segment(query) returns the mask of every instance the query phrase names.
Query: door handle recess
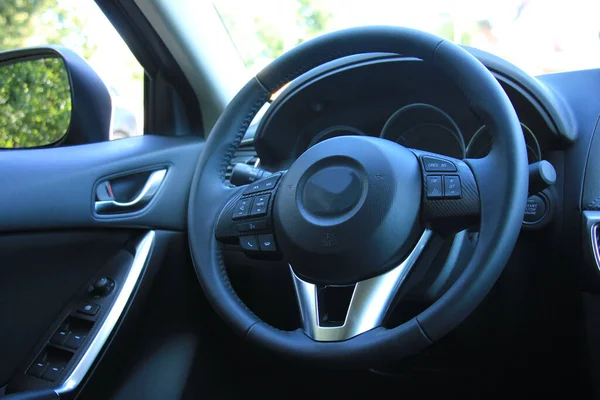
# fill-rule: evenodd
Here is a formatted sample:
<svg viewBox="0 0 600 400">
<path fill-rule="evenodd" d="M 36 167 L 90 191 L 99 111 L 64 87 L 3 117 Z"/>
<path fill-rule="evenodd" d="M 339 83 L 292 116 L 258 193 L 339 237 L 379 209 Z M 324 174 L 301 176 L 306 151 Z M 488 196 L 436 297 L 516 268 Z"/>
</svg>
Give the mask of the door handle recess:
<svg viewBox="0 0 600 400">
<path fill-rule="evenodd" d="M 163 182 L 167 169 L 161 169 L 152 172 L 149 176 L 146 182 L 136 197 L 132 200 L 128 202 L 120 202 L 113 200 L 105 200 L 95 201 L 94 206 L 95 212 L 98 214 L 116 214 L 129 213 L 141 210 L 152 200 Z"/>
</svg>

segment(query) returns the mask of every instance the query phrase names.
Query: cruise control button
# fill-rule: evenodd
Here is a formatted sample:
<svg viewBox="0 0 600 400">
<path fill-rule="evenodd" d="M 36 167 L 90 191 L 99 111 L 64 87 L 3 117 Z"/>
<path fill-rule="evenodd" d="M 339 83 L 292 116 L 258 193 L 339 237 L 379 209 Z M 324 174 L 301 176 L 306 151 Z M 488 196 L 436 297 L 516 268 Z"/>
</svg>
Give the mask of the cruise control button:
<svg viewBox="0 0 600 400">
<path fill-rule="evenodd" d="M 243 218 L 249 215 L 251 208 L 251 203 L 252 199 L 242 199 L 237 202 L 233 213 L 232 219 L 238 219 Z"/>
<path fill-rule="evenodd" d="M 261 195 L 254 198 L 254 200 L 250 214 L 250 216 L 259 216 L 266 215 L 267 211 L 268 204 L 270 197 L 269 193 L 268 195 Z"/>
<path fill-rule="evenodd" d="M 461 198 L 461 189 L 460 178 L 457 176 L 444 176 L 444 193 L 445 197 L 450 198 Z"/>
<path fill-rule="evenodd" d="M 427 156 L 423 156 L 422 158 L 425 170 L 425 171 L 430 172 L 456 172 L 457 170 L 456 166 L 452 162 L 439 158 Z"/>
<path fill-rule="evenodd" d="M 257 251 L 260 249 L 259 248 L 256 236 L 243 236 L 241 237 L 240 238 L 240 245 L 244 250 L 249 251 Z"/>
<path fill-rule="evenodd" d="M 426 183 L 426 190 L 427 198 L 432 199 L 438 199 L 443 197 L 442 186 L 442 176 L 427 176 Z"/>
<path fill-rule="evenodd" d="M 259 246 L 261 251 L 270 252 L 275 252 L 276 248 L 274 238 L 272 234 L 266 234 L 262 235 L 259 235 L 258 238 Z"/>
</svg>

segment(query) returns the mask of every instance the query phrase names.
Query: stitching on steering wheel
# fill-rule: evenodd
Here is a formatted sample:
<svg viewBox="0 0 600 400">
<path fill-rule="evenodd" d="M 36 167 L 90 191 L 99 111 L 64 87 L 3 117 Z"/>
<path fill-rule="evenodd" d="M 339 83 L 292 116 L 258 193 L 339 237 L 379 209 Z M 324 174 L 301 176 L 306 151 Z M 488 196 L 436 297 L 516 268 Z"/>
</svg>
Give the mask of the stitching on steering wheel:
<svg viewBox="0 0 600 400">
<path fill-rule="evenodd" d="M 217 255 L 219 266 L 221 270 L 221 275 L 223 283 L 232 294 L 235 299 L 253 316 L 260 320 L 261 320 L 257 315 L 250 310 L 244 302 L 240 299 L 232 285 L 228 277 L 224 261 L 223 252 L 223 247 L 221 244 L 217 250 Z"/>
<path fill-rule="evenodd" d="M 441 69 L 454 83 L 463 95 L 472 111 L 480 118 L 485 125 L 490 126 L 487 121 L 486 117 L 480 113 L 479 109 L 474 107 L 473 102 L 471 98 L 465 90 L 462 84 L 457 78 L 458 74 L 454 65 L 449 63 Z M 432 61 L 435 66 L 435 59 L 438 51 L 441 46 L 447 40 L 443 40 L 438 43 L 433 52 Z M 447 70 L 451 68 L 453 73 L 451 75 Z"/>
<path fill-rule="evenodd" d="M 234 139 L 229 146 L 226 152 L 221 166 L 220 177 L 224 184 L 227 167 L 230 164 L 233 157 L 250 124 L 260 108 L 265 104 L 269 94 L 267 93 L 260 96 L 254 103 L 252 107 L 244 119 Z M 220 244 L 216 251 L 219 267 L 221 271 L 220 278 L 225 287 L 229 290 L 233 298 L 247 311 L 260 322 L 261 319 L 254 313 L 247 306 L 239 297 L 233 287 L 230 281 L 227 273 L 223 255 L 223 246 Z"/>
<path fill-rule="evenodd" d="M 221 166 L 220 177 L 222 182 L 225 183 L 225 177 L 227 169 L 238 147 L 250 124 L 257 113 L 267 100 L 269 96 L 269 92 L 260 96 L 258 100 L 254 103 L 241 125 L 236 136 L 229 146 L 226 152 Z"/>
</svg>

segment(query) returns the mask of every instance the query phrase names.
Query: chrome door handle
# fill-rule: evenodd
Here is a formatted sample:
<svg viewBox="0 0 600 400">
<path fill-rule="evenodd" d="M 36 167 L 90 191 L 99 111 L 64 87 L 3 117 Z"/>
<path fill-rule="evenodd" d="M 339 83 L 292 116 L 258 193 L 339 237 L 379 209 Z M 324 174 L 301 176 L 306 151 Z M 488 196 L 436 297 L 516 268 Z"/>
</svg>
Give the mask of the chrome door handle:
<svg viewBox="0 0 600 400">
<path fill-rule="evenodd" d="M 95 201 L 94 207 L 96 214 L 117 214 L 134 212 L 143 209 L 152 199 L 157 192 L 165 177 L 167 170 L 162 168 L 151 173 L 143 187 L 137 196 L 132 200 L 128 202 L 120 202 L 113 200 Z"/>
</svg>

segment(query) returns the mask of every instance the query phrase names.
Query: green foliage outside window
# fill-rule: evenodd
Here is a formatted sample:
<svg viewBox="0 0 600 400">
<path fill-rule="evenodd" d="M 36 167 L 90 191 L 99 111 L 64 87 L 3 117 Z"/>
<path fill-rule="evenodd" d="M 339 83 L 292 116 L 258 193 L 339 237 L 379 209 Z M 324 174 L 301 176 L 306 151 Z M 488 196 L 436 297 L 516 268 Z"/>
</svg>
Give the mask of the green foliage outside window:
<svg viewBox="0 0 600 400">
<path fill-rule="evenodd" d="M 71 116 L 71 94 L 69 81 L 66 69 L 62 60 L 58 58 L 45 58 L 43 59 L 31 59 L 10 64 L 0 65 L 0 148 L 23 148 L 44 146 L 60 140 L 68 130 Z"/>
</svg>

